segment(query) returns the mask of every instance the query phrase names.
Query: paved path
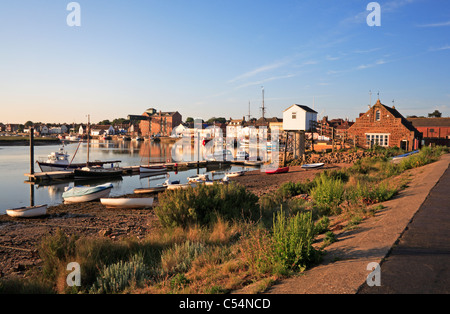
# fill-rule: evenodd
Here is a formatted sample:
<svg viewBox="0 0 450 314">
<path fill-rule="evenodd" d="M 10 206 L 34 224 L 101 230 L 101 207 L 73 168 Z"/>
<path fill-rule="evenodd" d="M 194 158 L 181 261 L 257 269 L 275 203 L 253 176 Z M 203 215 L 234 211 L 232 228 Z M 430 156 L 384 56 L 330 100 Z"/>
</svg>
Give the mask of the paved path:
<svg viewBox="0 0 450 314">
<path fill-rule="evenodd" d="M 272 287 L 267 294 L 348 294 L 376 292 L 381 294 L 382 290 L 368 290 L 366 280 L 371 270 L 367 270 L 368 264 L 373 262 L 381 264 L 381 285 L 386 293 L 396 293 L 401 291 L 399 287 L 410 285 L 404 278 L 409 278 L 405 271 L 402 275 L 406 277 L 392 279 L 400 268 L 410 267 L 413 274 L 422 273 L 421 277 L 430 278 L 430 274 L 424 274 L 424 269 L 428 267 L 433 276 L 438 282 L 429 283 L 442 293 L 446 291 L 439 286 L 444 283 L 442 276 L 446 278 L 448 292 L 449 268 L 449 245 L 448 241 L 449 221 L 450 216 L 445 211 L 436 209 L 434 215 L 427 215 L 426 203 L 421 211 L 425 212 L 425 217 L 430 217 L 431 221 L 426 219 L 416 233 L 410 236 L 404 232 L 433 188 L 443 176 L 442 183 L 437 186 L 430 196 L 431 202 L 444 202 L 444 206 L 450 204 L 448 197 L 450 193 L 448 168 L 450 159 L 450 154 L 446 154 L 438 161 L 424 167 L 413 169 L 414 176 L 408 187 L 402 191 L 393 199 L 383 203 L 386 208 L 379 212 L 373 217 L 362 222 L 357 230 L 344 232 L 338 235 L 338 241 L 329 246 L 323 263 L 296 277 L 287 279 Z M 389 261 L 390 257 L 383 264 L 381 263 L 388 255 L 393 247 L 402 235 L 402 239 L 399 244 L 405 243 L 404 249 L 399 253 L 413 253 L 412 249 L 417 248 L 415 256 L 411 255 L 413 260 L 416 256 L 422 254 L 421 258 L 413 265 L 402 266 Z M 430 247 L 421 248 L 421 240 L 417 237 L 435 229 L 436 239 Z M 447 229 L 447 237 L 441 235 L 436 228 L 440 223 L 442 229 Z M 431 260 L 435 260 L 441 267 L 437 268 L 426 263 Z M 446 194 L 446 201 L 441 198 L 440 194 Z M 422 258 L 427 255 L 427 262 Z M 415 218 L 411 226 L 417 222 Z"/>
<path fill-rule="evenodd" d="M 380 265 L 380 286 L 373 286 L 363 285 L 358 293 L 386 293 L 409 294 L 433 294 L 450 293 L 450 168 L 448 168 L 437 184 L 432 190 L 397 243 L 388 256 Z"/>
</svg>

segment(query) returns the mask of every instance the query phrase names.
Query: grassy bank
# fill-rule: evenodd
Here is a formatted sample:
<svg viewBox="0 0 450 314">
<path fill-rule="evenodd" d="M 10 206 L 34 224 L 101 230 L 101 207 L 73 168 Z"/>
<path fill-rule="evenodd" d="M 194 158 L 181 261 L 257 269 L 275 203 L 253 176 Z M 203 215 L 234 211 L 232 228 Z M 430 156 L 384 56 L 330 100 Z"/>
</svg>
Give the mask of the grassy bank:
<svg viewBox="0 0 450 314">
<path fill-rule="evenodd" d="M 79 238 L 65 234 L 61 231 L 42 240 L 38 250 L 43 262 L 41 269 L 31 273 L 27 281 L 0 281 L 0 292 L 21 293 L 44 293 L 225 293 L 245 288 L 247 292 L 259 293 L 278 280 L 306 270 L 320 262 L 327 246 L 337 239 L 330 229 L 332 219 L 344 221 L 347 229 L 357 228 L 359 223 L 371 216 L 382 207 L 381 203 L 391 198 L 407 184 L 408 177 L 403 175 L 406 170 L 425 165 L 437 159 L 449 149 L 442 147 L 426 148 L 396 164 L 390 161 L 388 151 L 382 156 L 361 159 L 345 170 L 324 171 L 311 181 L 284 183 L 276 190 L 259 198 L 238 184 L 204 186 L 183 190 L 167 191 L 161 195 L 158 205 L 154 210 L 159 219 L 160 225 L 157 231 L 140 240 L 133 238 L 116 241 L 106 238 Z M 75 261 L 81 265 L 81 287 L 67 287 L 67 264 Z"/>
</svg>

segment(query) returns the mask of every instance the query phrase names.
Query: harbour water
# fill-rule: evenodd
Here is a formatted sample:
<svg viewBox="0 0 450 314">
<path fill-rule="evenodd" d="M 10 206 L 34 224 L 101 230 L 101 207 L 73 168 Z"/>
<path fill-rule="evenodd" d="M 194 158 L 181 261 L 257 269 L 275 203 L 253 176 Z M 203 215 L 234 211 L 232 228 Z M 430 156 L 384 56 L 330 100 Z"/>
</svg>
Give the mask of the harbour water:
<svg viewBox="0 0 450 314">
<path fill-rule="evenodd" d="M 67 181 L 31 184 L 24 174 L 30 172 L 30 148 L 26 146 L 0 146 L 0 215 L 5 214 L 7 209 L 40 204 L 57 205 L 63 203 L 62 194 L 66 187 L 77 185 L 96 185 L 111 182 L 114 187 L 111 193 L 112 197 L 132 193 L 134 189 L 160 185 L 167 179 L 166 175 L 153 176 L 125 175 L 120 179 L 101 179 L 104 181 Z M 136 141 L 94 141 L 90 142 L 89 161 L 102 160 L 100 161 L 120 160 L 120 166 L 138 166 L 150 162 L 171 162 L 171 152 L 173 144 L 160 142 Z M 176 172 L 168 172 L 171 180 L 178 180 L 182 183 L 187 183 L 187 177 L 205 173 L 214 173 L 215 179 L 219 179 L 225 171 L 244 170 L 242 166 L 228 166 L 227 168 L 213 169 L 202 168 Z M 87 143 L 71 143 L 65 144 L 64 148 L 69 155 L 69 162 L 74 156 L 73 163 L 82 163 L 87 161 Z M 58 151 L 61 145 L 47 145 L 43 146 L 36 146 L 34 150 L 35 160 L 46 159 L 51 152 Z M 35 163 L 35 172 L 40 172 L 39 166 Z"/>
</svg>

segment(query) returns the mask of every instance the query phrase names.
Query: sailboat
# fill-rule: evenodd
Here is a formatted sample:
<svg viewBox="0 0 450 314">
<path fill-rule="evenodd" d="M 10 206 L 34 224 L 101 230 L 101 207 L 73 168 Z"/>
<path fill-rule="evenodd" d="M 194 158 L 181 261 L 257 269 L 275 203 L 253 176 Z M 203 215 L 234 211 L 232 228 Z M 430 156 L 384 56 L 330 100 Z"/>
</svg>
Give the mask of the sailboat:
<svg viewBox="0 0 450 314">
<path fill-rule="evenodd" d="M 101 166 L 96 165 L 94 166 L 90 165 L 89 159 L 90 143 L 90 122 L 88 122 L 87 135 L 87 159 L 86 166 L 80 169 L 74 169 L 74 175 L 75 179 L 103 178 L 113 177 L 117 177 L 122 176 L 123 170 L 118 167 L 113 167 L 113 165 L 109 168 L 105 168 Z"/>
<path fill-rule="evenodd" d="M 140 165 L 140 169 L 139 167 L 140 173 L 158 173 L 165 172 L 167 171 L 167 167 L 164 165 L 151 165 L 150 162 L 150 144 L 148 141 L 149 151 L 148 160 L 148 164 L 146 165 Z"/>
</svg>

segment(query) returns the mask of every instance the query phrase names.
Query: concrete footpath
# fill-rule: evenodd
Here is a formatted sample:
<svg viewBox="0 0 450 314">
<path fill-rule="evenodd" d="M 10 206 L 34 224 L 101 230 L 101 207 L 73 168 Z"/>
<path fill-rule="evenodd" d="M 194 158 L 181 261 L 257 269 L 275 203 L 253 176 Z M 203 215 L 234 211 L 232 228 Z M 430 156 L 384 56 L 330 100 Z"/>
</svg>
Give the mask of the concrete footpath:
<svg viewBox="0 0 450 314">
<path fill-rule="evenodd" d="M 287 279 L 269 289 L 266 294 L 345 294 L 368 293 L 449 293 L 450 283 L 450 174 L 449 166 L 450 154 L 445 154 L 439 161 L 420 168 L 410 170 L 412 176 L 407 188 L 402 191 L 393 199 L 383 203 L 385 208 L 360 224 L 358 229 L 338 234 L 338 241 L 327 247 L 323 263 L 295 277 Z M 372 269 L 368 270 L 368 264 L 374 262 L 380 264 L 380 287 L 367 285 L 366 280 Z"/>
</svg>

